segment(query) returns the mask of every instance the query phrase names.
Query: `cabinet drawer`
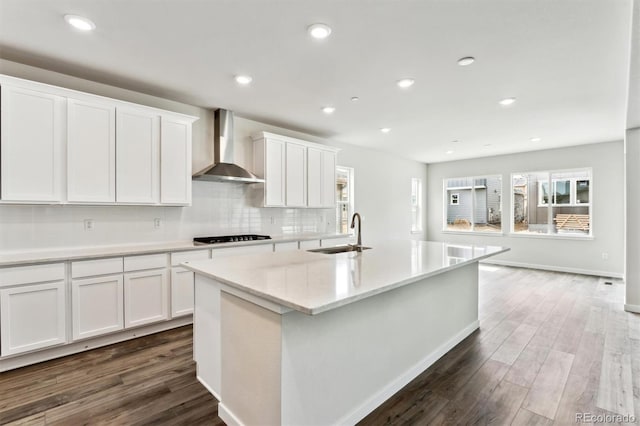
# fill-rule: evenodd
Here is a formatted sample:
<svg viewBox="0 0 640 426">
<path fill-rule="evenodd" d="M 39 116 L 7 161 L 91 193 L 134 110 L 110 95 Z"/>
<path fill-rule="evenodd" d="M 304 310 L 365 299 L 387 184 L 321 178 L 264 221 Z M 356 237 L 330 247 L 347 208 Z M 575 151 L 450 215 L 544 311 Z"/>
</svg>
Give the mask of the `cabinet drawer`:
<svg viewBox="0 0 640 426">
<path fill-rule="evenodd" d="M 5 268 L 0 269 L 0 287 L 4 287 L 14 285 L 52 281 L 63 280 L 65 276 L 65 269 L 63 263 L 57 263 L 53 264 L 45 264 Z"/>
<path fill-rule="evenodd" d="M 298 250 L 299 248 L 299 244 L 298 241 L 296 241 L 292 242 L 274 243 L 274 251 L 285 251 Z"/>
<path fill-rule="evenodd" d="M 300 249 L 305 250 L 311 249 L 320 248 L 320 240 L 309 240 L 307 241 L 300 241 Z"/>
<path fill-rule="evenodd" d="M 117 257 L 115 258 L 108 258 L 102 259 L 72 262 L 72 278 L 76 278 L 100 275 L 119 273 L 123 272 L 123 257 Z"/>
<path fill-rule="evenodd" d="M 124 272 L 151 269 L 161 268 L 165 268 L 167 265 L 167 256 L 164 252 L 160 254 L 145 255 L 135 256 L 128 256 L 124 258 Z"/>
<path fill-rule="evenodd" d="M 171 266 L 177 266 L 186 261 L 206 260 L 210 258 L 210 250 L 198 250 L 196 251 L 187 251 L 183 252 L 171 253 Z"/>
<path fill-rule="evenodd" d="M 229 256 L 233 256 L 256 253 L 273 252 L 273 244 L 262 244 L 260 245 L 256 245 L 237 247 L 233 247 L 214 249 L 212 251 L 212 260 L 218 257 Z"/>
</svg>

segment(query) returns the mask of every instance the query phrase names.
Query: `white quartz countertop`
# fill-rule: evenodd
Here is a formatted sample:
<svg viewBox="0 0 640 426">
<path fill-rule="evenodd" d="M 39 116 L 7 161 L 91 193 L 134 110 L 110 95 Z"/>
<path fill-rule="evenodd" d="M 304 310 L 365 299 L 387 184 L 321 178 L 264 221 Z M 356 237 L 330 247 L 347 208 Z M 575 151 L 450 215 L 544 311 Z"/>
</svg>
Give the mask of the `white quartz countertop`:
<svg viewBox="0 0 640 426">
<path fill-rule="evenodd" d="M 102 258 L 107 257 L 148 254 L 208 249 L 216 249 L 268 244 L 275 244 L 287 242 L 315 240 L 323 240 L 339 238 L 350 238 L 351 234 L 336 234 L 303 233 L 274 236 L 267 240 L 246 241 L 215 244 L 195 244 L 191 241 L 161 242 L 155 243 L 87 247 L 61 248 L 26 251 L 14 251 L 0 252 L 0 267 L 26 265 L 24 264 L 45 263 L 72 260 Z"/>
<path fill-rule="evenodd" d="M 410 240 L 386 242 L 362 253 L 350 252 L 335 254 L 314 253 L 303 250 L 234 256 L 228 258 L 187 262 L 182 265 L 196 272 L 258 297 L 307 314 L 317 314 L 454 269 L 509 250 L 505 247 L 455 244 Z"/>
</svg>

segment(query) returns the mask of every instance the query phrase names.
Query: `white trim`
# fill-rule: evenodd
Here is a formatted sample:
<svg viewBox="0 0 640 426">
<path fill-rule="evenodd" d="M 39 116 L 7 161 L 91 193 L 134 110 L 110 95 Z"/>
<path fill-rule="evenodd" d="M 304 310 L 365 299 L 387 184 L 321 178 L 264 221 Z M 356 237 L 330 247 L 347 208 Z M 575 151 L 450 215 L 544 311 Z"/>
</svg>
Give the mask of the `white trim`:
<svg viewBox="0 0 640 426">
<path fill-rule="evenodd" d="M 624 279 L 624 274 L 615 272 L 605 271 L 590 270 L 578 268 L 563 267 L 559 266 L 549 265 L 532 264 L 502 260 L 484 260 L 480 263 L 500 265 L 530 269 L 534 269 L 557 272 L 564 272 L 571 273 L 594 276 Z"/>
<path fill-rule="evenodd" d="M 485 231 L 455 231 L 444 229 L 440 233 L 447 234 L 469 235 L 484 236 L 495 236 L 504 237 L 506 232 L 502 231 L 497 232 Z"/>
<path fill-rule="evenodd" d="M 554 239 L 577 240 L 594 240 L 594 235 L 584 234 L 585 235 L 564 233 L 554 234 L 542 233 L 512 232 L 506 235 L 509 237 L 524 238 L 531 238 Z"/>
<path fill-rule="evenodd" d="M 218 402 L 218 416 L 225 422 L 227 426 L 245 426 L 222 402 Z"/>
<path fill-rule="evenodd" d="M 433 364 L 467 337 L 480 327 L 477 319 L 465 327 L 458 333 L 446 342 L 441 345 L 401 375 L 392 381 L 362 404 L 338 420 L 335 424 L 355 424 L 379 406 L 405 386 L 412 380 Z M 222 419 L 226 421 L 222 416 L 219 409 L 219 414 Z"/>
<path fill-rule="evenodd" d="M 142 327 L 125 330 L 125 331 L 107 335 L 83 340 L 45 350 L 41 350 L 0 359 L 0 372 L 2 372 L 29 365 L 85 351 L 143 336 L 187 325 L 193 322 L 192 316 L 189 315 L 168 321 L 161 322 Z"/>
<path fill-rule="evenodd" d="M 640 305 L 636 305 L 626 304 L 624 306 L 624 310 L 628 312 L 640 314 Z"/>
<path fill-rule="evenodd" d="M 295 138 L 287 136 L 272 133 L 268 132 L 261 131 L 252 134 L 251 137 L 253 141 L 258 141 L 264 139 L 273 139 L 278 140 L 284 142 L 288 142 L 303 145 L 308 147 L 312 147 L 335 152 L 339 152 L 341 149 L 333 146 L 328 145 Z"/>
<path fill-rule="evenodd" d="M 47 93 L 65 97 L 70 97 L 77 100 L 88 101 L 94 101 L 99 100 L 110 103 L 117 107 L 142 108 L 147 111 L 152 111 L 161 115 L 169 115 L 174 116 L 192 123 L 200 119 L 199 117 L 169 110 L 162 109 L 142 104 L 138 104 L 130 102 L 91 93 L 31 80 L 24 79 L 2 74 L 0 74 L 0 85 L 9 85 Z"/>
<path fill-rule="evenodd" d="M 213 390 L 213 388 L 205 382 L 200 375 L 196 374 L 196 379 L 219 401 L 221 401 L 221 397 L 218 393 Z"/>
</svg>

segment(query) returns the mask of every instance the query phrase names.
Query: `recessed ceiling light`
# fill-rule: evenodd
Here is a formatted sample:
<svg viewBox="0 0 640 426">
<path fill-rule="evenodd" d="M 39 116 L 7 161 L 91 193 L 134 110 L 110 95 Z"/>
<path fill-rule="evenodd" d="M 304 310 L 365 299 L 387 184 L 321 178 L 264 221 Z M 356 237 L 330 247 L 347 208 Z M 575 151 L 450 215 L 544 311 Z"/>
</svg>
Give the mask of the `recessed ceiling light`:
<svg viewBox="0 0 640 426">
<path fill-rule="evenodd" d="M 499 101 L 499 104 L 503 106 L 508 106 L 513 104 L 516 100 L 516 98 L 512 97 L 508 97 L 510 98 L 505 98 Z"/>
<path fill-rule="evenodd" d="M 247 75 L 239 75 L 235 77 L 235 80 L 238 84 L 243 85 L 247 85 L 251 83 L 253 78 Z"/>
<path fill-rule="evenodd" d="M 379 130 L 383 133 L 389 133 L 391 130 L 392 129 L 388 128 L 384 127 L 386 128 L 382 128 Z"/>
<path fill-rule="evenodd" d="M 397 81 L 397 85 L 401 88 L 408 88 L 412 86 L 415 82 L 415 80 L 411 78 L 404 78 Z"/>
<path fill-rule="evenodd" d="M 335 111 L 335 107 L 327 106 L 325 107 L 323 107 L 322 110 L 325 114 L 331 114 Z"/>
<path fill-rule="evenodd" d="M 466 57 L 461 58 L 457 61 L 458 65 L 462 66 L 466 66 L 470 65 L 475 62 L 475 58 L 470 56 Z"/>
<path fill-rule="evenodd" d="M 359 101 L 359 97 L 353 96 L 355 97 L 351 97 L 351 101 L 354 102 L 355 102 Z"/>
<path fill-rule="evenodd" d="M 454 143 L 458 143 L 460 141 L 458 140 L 453 140 L 450 142 Z"/>
<path fill-rule="evenodd" d="M 533 142 L 540 142 L 541 140 L 541 138 L 539 137 L 534 137 L 530 138 L 530 141 Z"/>
<path fill-rule="evenodd" d="M 488 143 L 483 145 L 484 147 L 488 147 L 492 145 L 491 143 Z"/>
<path fill-rule="evenodd" d="M 83 31 L 90 31 L 96 28 L 95 23 L 88 19 L 80 16 L 67 14 L 63 17 L 67 23 L 77 29 Z"/>
<path fill-rule="evenodd" d="M 447 155 L 452 154 L 455 152 L 453 150 L 449 150 L 445 152 L 447 153 L 445 154 L 449 154 Z"/>
<path fill-rule="evenodd" d="M 312 37 L 316 39 L 324 39 L 328 37 L 331 33 L 331 29 L 328 25 L 320 23 L 316 23 L 309 26 L 307 30 Z"/>
</svg>

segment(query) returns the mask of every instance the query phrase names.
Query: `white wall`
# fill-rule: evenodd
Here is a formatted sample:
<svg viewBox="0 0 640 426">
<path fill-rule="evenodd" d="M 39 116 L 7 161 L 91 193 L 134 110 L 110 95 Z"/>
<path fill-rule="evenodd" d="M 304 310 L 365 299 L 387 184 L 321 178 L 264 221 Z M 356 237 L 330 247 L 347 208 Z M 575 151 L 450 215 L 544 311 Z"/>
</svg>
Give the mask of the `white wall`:
<svg viewBox="0 0 640 426">
<path fill-rule="evenodd" d="M 506 264 L 537 267 L 607 276 L 622 277 L 624 270 L 623 264 L 624 254 L 624 171 L 623 143 L 621 141 L 484 158 L 433 164 L 428 165 L 428 235 L 431 240 L 499 245 L 511 248 L 510 252 L 491 258 Z M 512 219 L 510 177 L 511 173 L 582 168 L 590 167 L 593 171 L 593 189 L 592 218 L 593 239 L 568 239 L 541 237 L 509 236 L 510 224 Z M 443 232 L 443 179 L 457 177 L 491 175 L 502 174 L 503 184 L 502 226 L 504 235 L 492 236 L 480 234 L 458 234 Z M 602 258 L 602 252 L 608 253 L 608 261 Z"/>
<path fill-rule="evenodd" d="M 254 201 L 251 186 L 239 184 L 193 181 L 193 205 L 189 207 L 92 206 L 24 206 L 0 205 L 0 252 L 58 248 L 189 240 L 197 235 L 213 235 L 256 232 L 274 235 L 299 232 L 335 232 L 335 211 L 330 209 L 299 209 L 259 208 Z M 426 177 L 426 165 L 380 152 L 353 146 L 335 144 L 330 141 L 249 120 L 236 117 L 236 162 L 251 169 L 253 160 L 253 145 L 249 136 L 256 131 L 268 131 L 339 147 L 343 150 L 338 154 L 338 164 L 355 168 L 356 194 L 356 209 L 364 215 L 363 228 L 363 241 L 369 244 L 389 238 L 423 238 L 424 234 L 410 235 L 410 177 Z M 209 110 L 123 89 L 0 59 L 0 73 L 201 117 L 194 125 L 193 140 L 193 171 L 199 170 L 212 163 L 213 112 Z M 94 231 L 84 231 L 83 219 L 94 219 Z M 154 218 L 161 218 L 163 224 L 161 229 L 153 229 Z"/>
</svg>

